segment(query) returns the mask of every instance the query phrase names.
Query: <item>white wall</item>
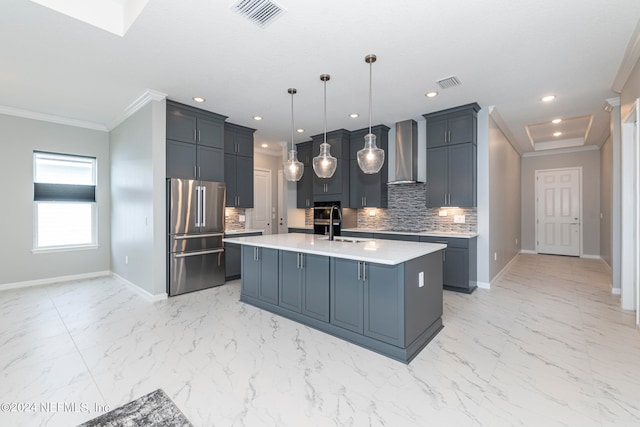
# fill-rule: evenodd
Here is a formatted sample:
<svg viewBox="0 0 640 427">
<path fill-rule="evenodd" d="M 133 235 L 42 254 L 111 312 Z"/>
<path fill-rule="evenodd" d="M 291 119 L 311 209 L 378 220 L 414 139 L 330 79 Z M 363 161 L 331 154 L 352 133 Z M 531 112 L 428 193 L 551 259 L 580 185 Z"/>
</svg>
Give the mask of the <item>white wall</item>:
<svg viewBox="0 0 640 427">
<path fill-rule="evenodd" d="M 560 154 L 551 153 L 543 155 L 534 154 L 522 156 L 522 176 L 521 180 L 522 198 L 521 216 L 522 220 L 522 250 L 535 251 L 535 170 L 577 167 L 582 167 L 583 241 L 583 254 L 589 256 L 600 256 L 600 149 L 594 150 L 564 152 Z"/>
<path fill-rule="evenodd" d="M 613 223 L 612 219 L 613 195 L 613 144 L 612 139 L 610 136 L 601 148 L 600 169 L 600 209 L 602 216 L 600 223 L 600 257 L 612 268 L 612 227 Z"/>
<path fill-rule="evenodd" d="M 500 129 L 494 119 L 489 117 L 489 222 L 490 226 L 489 243 L 489 277 L 491 281 L 520 251 L 521 217 L 520 213 L 521 199 L 521 190 L 520 181 L 521 177 L 520 156 Z"/>
<path fill-rule="evenodd" d="M 166 101 L 151 101 L 111 131 L 110 135 L 111 157 L 111 271 L 154 296 L 166 294 L 166 156 L 165 152 L 166 124 Z M 128 256 L 128 264 L 124 261 Z"/>
<path fill-rule="evenodd" d="M 0 257 L 2 264 L 0 271 L 0 285 L 109 271 L 110 224 L 109 197 L 109 138 L 106 132 L 87 129 L 0 114 L 0 180 L 3 184 L 0 222 L 3 226 L 3 243 L 0 247 Z M 59 252 L 33 253 L 33 154 L 33 150 L 64 153 L 96 157 L 97 161 L 98 244 L 99 248 Z"/>
</svg>

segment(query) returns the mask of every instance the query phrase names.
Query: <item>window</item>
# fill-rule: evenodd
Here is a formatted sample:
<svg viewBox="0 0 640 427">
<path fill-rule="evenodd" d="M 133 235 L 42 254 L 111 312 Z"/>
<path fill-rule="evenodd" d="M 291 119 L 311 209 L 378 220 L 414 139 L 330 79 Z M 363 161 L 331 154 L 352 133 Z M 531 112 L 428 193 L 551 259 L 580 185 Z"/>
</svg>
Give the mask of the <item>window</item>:
<svg viewBox="0 0 640 427">
<path fill-rule="evenodd" d="M 97 245 L 96 208 L 95 192 L 96 186 L 96 158 L 50 153 L 34 152 L 34 249 L 54 249 L 93 246 Z"/>
</svg>

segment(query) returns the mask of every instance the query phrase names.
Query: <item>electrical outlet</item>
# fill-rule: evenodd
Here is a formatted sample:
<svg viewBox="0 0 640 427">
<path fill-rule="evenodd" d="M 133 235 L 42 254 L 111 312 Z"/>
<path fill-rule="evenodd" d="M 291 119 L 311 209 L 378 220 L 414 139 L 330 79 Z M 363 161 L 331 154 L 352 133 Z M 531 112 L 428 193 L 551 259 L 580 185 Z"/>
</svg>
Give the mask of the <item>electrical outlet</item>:
<svg viewBox="0 0 640 427">
<path fill-rule="evenodd" d="M 497 252 L 494 252 L 494 261 L 497 261 Z"/>
<path fill-rule="evenodd" d="M 375 217 L 376 215 L 376 211 L 375 209 L 371 209 L 370 211 L 369 209 L 369 217 Z"/>
<path fill-rule="evenodd" d="M 419 272 L 418 280 L 419 278 L 418 285 L 419 287 L 423 287 L 424 285 L 424 272 Z"/>
<path fill-rule="evenodd" d="M 516 237 L 515 242 L 516 247 L 518 244 L 518 240 Z"/>
<path fill-rule="evenodd" d="M 245 215 L 239 215 L 239 222 L 244 223 L 246 219 Z"/>
<path fill-rule="evenodd" d="M 129 259 L 127 254 L 125 257 L 125 264 L 128 265 Z"/>
<path fill-rule="evenodd" d="M 466 222 L 466 218 L 465 215 L 454 215 L 454 223 L 464 224 Z"/>
<path fill-rule="evenodd" d="M 439 216 L 442 217 L 446 217 L 448 215 L 448 211 L 445 209 L 440 209 L 438 213 Z"/>
</svg>

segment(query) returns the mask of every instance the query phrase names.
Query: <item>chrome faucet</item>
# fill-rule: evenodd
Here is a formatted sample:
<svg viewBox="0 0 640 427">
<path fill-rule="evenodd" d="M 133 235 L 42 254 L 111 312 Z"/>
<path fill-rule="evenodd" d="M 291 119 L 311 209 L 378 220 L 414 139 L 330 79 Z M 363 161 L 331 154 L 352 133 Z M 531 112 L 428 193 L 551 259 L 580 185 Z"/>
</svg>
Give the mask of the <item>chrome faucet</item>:
<svg viewBox="0 0 640 427">
<path fill-rule="evenodd" d="M 333 216 L 334 210 L 337 210 L 339 218 L 339 223 L 343 222 L 342 221 L 342 216 L 340 208 L 336 205 L 332 205 L 330 209 L 329 230 L 329 240 L 331 241 L 335 240 L 334 239 Z"/>
</svg>

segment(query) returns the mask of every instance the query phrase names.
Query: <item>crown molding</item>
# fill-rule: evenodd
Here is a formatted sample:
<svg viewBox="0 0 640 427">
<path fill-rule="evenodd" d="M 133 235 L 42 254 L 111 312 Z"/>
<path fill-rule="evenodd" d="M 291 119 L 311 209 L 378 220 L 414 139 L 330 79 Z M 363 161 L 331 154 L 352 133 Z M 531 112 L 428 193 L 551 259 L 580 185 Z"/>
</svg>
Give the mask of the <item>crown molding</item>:
<svg viewBox="0 0 640 427">
<path fill-rule="evenodd" d="M 626 50 L 620 66 L 612 85 L 612 90 L 618 93 L 621 93 L 623 88 L 627 81 L 632 71 L 640 59 L 640 22 L 639 20 L 632 35 Z"/>
<path fill-rule="evenodd" d="M 523 151 L 519 148 L 517 143 L 515 143 L 516 140 L 505 121 L 499 113 L 495 106 L 490 106 L 486 108 L 488 108 L 489 116 L 493 119 L 497 126 L 503 134 L 512 147 L 519 155 L 523 156 Z"/>
<path fill-rule="evenodd" d="M 550 149 L 542 151 L 530 152 L 524 153 L 521 157 L 532 157 L 552 155 L 563 154 L 578 152 L 599 150 L 601 146 L 595 145 L 586 145 L 584 146 L 567 148 L 555 149 Z"/>
<path fill-rule="evenodd" d="M 105 125 L 98 123 L 91 122 L 75 119 L 54 115 L 25 110 L 7 106 L 0 106 L 0 114 L 9 115 L 29 119 L 42 121 L 64 125 L 106 132 L 109 130 Z"/>
<path fill-rule="evenodd" d="M 167 94 L 157 91 L 148 89 L 134 101 L 130 105 L 124 109 L 124 111 L 111 122 L 108 124 L 107 128 L 109 131 L 112 130 L 134 114 L 142 108 L 147 104 L 152 101 L 161 101 L 167 98 Z"/>
</svg>

